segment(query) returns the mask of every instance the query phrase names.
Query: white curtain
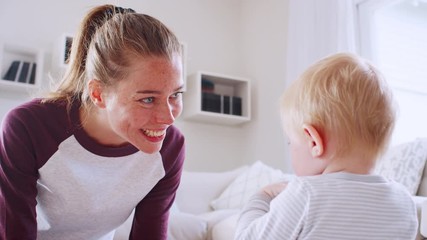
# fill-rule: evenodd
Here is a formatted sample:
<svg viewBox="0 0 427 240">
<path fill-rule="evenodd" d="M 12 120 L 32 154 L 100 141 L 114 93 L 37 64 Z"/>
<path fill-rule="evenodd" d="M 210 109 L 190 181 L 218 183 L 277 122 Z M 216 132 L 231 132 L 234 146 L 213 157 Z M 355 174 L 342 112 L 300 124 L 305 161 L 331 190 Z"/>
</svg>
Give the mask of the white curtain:
<svg viewBox="0 0 427 240">
<path fill-rule="evenodd" d="M 427 38 L 427 32 L 425 27 L 427 24 L 425 3 L 420 2 L 419 9 L 416 5 L 417 1 L 409 0 L 365 0 L 358 5 L 358 16 L 361 33 L 360 43 L 361 55 L 372 60 L 383 73 L 389 82 L 394 94 L 394 97 L 398 106 L 398 112 L 395 129 L 391 141 L 391 146 L 411 141 L 417 138 L 427 138 L 427 128 L 423 127 L 427 121 L 427 111 L 420 111 L 427 101 L 427 72 L 424 66 L 427 58 L 427 50 L 425 42 Z"/>
<path fill-rule="evenodd" d="M 376 53 L 378 49 L 374 45 L 377 41 L 376 34 L 378 30 L 373 28 L 376 11 L 403 0 L 289 0 L 287 47 L 286 85 L 294 80 L 311 64 L 321 58 L 334 53 L 343 51 L 356 53 L 378 64 Z M 399 114 L 392 140 L 392 145 L 411 140 L 417 137 L 426 137 L 426 128 L 418 128 L 426 122 L 426 115 L 419 111 L 421 105 L 426 102 L 426 95 L 418 92 L 427 87 L 414 85 L 416 89 L 415 93 L 392 86 L 396 100 L 399 105 Z M 405 74 L 404 79 L 408 78 L 409 74 Z M 402 71 L 412 69 L 402 68 Z M 404 83 L 408 85 L 408 79 Z"/>
<path fill-rule="evenodd" d="M 314 62 L 328 55 L 338 52 L 356 52 L 357 46 L 356 47 L 357 28 L 355 23 L 356 1 L 352 0 L 289 0 L 287 51 L 287 82 L 288 84 L 294 80 L 310 65 Z"/>
</svg>

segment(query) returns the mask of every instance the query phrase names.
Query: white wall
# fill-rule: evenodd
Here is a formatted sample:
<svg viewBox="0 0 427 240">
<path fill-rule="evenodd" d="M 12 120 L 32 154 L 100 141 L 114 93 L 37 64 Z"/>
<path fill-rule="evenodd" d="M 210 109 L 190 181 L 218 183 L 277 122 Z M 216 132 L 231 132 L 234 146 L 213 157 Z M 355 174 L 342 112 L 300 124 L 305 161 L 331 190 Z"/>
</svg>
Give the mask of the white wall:
<svg viewBox="0 0 427 240">
<path fill-rule="evenodd" d="M 284 0 L 266 0 L 262 1 L 252 0 L 244 0 L 241 6 L 243 12 L 242 17 L 242 38 L 240 39 L 244 46 L 242 54 L 245 70 L 249 75 L 253 77 L 253 116 L 253 120 L 247 127 L 250 140 L 246 148 L 254 150 L 248 158 L 250 159 L 261 160 L 273 166 L 286 170 L 290 169 L 289 162 L 289 157 L 287 153 L 287 146 L 281 126 L 278 105 L 278 100 L 285 87 L 286 79 L 286 44 L 288 1 Z"/>
<path fill-rule="evenodd" d="M 185 134 L 187 142 L 187 156 L 185 168 L 189 170 L 219 171 L 262 160 L 274 166 L 287 169 L 285 146 L 277 112 L 277 99 L 285 85 L 285 45 L 287 0 L 268 0 L 264 1 L 248 0 L 182 0 L 178 1 L 162 0 L 118 0 L 114 1 L 84 0 L 63 1 L 49 0 L 18 0 L 12 1 L 0 0 L 0 41 L 19 45 L 39 48 L 45 51 L 45 73 L 43 86 L 47 86 L 49 81 L 48 73 L 53 67 L 51 61 L 55 43 L 61 34 L 75 32 L 82 17 L 94 5 L 109 3 L 132 8 L 139 12 L 146 13 L 159 19 L 169 26 L 187 46 L 187 74 L 191 74 L 199 70 L 244 77 L 252 80 L 253 92 L 252 122 L 236 127 L 203 124 L 179 119 L 176 124 Z M 11 93 L 0 90 L 0 118 L 11 108 L 29 99 L 28 95 Z"/>
</svg>

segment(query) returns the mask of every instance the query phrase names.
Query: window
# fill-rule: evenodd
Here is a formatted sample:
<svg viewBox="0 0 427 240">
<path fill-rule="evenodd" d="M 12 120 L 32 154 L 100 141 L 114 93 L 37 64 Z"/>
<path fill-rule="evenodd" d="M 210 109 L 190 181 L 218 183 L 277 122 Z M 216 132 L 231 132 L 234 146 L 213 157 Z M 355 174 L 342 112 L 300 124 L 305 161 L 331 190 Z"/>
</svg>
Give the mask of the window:
<svg viewBox="0 0 427 240">
<path fill-rule="evenodd" d="M 402 0 L 398 1 L 383 1 L 372 0 L 363 2 L 358 5 L 358 13 L 360 28 L 360 50 L 361 54 L 370 59 L 379 67 L 392 87 L 399 109 L 395 132 L 392 138 L 392 144 L 396 144 L 408 141 L 418 137 L 427 137 L 427 111 L 424 110 L 427 103 L 427 1 Z"/>
</svg>

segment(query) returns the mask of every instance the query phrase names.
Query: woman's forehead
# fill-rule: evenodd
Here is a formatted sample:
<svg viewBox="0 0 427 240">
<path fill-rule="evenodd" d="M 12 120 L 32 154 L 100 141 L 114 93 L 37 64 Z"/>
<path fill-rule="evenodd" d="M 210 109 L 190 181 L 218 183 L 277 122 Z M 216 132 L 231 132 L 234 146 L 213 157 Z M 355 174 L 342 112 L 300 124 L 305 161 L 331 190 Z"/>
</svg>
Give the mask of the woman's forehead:
<svg viewBox="0 0 427 240">
<path fill-rule="evenodd" d="M 182 65 L 178 62 L 172 61 L 167 58 L 151 58 L 145 59 L 136 62 L 130 67 L 126 78 L 119 82 L 122 87 L 132 88 L 136 91 L 155 91 L 176 89 L 182 87 L 183 83 L 182 74 Z"/>
</svg>

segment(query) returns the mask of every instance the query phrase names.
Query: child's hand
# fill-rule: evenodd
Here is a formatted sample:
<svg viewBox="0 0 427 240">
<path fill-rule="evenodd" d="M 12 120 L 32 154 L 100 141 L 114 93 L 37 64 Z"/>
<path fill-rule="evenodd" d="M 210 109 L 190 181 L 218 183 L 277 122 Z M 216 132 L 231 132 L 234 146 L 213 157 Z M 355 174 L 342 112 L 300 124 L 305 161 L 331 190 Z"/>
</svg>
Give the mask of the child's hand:
<svg viewBox="0 0 427 240">
<path fill-rule="evenodd" d="M 286 187 L 288 183 L 289 182 L 279 182 L 275 183 L 268 185 L 263 188 L 262 189 L 263 192 L 273 199 L 274 198 L 283 191 Z"/>
</svg>

